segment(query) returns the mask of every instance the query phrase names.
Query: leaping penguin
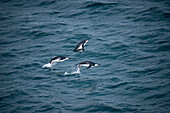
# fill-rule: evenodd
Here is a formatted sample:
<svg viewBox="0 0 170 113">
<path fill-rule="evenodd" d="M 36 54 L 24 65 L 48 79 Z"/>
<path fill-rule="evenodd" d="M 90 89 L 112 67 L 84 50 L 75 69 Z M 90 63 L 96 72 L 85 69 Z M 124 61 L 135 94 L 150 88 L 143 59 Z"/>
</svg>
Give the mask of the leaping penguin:
<svg viewBox="0 0 170 113">
<path fill-rule="evenodd" d="M 84 47 L 88 41 L 89 40 L 86 40 L 82 41 L 79 43 L 78 44 L 73 51 L 75 52 L 80 51 L 80 50 L 85 51 Z"/>
<path fill-rule="evenodd" d="M 100 64 L 89 61 L 86 61 L 82 62 L 78 64 L 75 64 L 79 66 L 79 68 L 82 66 L 88 67 L 85 69 L 89 69 L 91 67 L 99 66 Z"/>
<path fill-rule="evenodd" d="M 56 56 L 52 58 L 49 63 L 42 66 L 42 68 L 50 68 L 58 62 L 62 62 L 66 60 L 70 59 L 70 58 L 62 56 Z"/>
</svg>

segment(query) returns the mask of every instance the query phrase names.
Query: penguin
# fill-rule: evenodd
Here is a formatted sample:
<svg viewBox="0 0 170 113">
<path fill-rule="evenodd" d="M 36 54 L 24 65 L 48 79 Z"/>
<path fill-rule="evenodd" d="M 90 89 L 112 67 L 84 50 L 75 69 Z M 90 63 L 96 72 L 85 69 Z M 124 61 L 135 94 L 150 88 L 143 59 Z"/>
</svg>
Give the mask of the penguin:
<svg viewBox="0 0 170 113">
<path fill-rule="evenodd" d="M 80 51 L 85 51 L 84 47 L 88 41 L 89 40 L 83 40 L 85 41 L 81 41 L 80 44 L 79 42 L 73 51 L 75 52 Z"/>
<path fill-rule="evenodd" d="M 84 61 L 78 64 L 75 64 L 79 66 L 79 68 L 82 66 L 88 67 L 85 69 L 89 69 L 91 67 L 99 66 L 100 64 L 89 61 Z"/>
<path fill-rule="evenodd" d="M 52 58 L 49 63 L 42 66 L 42 68 L 50 68 L 56 64 L 58 62 L 62 62 L 66 60 L 70 59 L 70 58 L 62 56 L 56 56 Z"/>
</svg>

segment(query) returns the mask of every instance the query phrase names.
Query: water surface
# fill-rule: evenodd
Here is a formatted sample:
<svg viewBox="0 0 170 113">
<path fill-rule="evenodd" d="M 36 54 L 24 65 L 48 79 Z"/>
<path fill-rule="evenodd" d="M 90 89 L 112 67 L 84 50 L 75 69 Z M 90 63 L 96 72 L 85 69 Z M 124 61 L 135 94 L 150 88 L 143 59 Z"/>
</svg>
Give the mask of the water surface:
<svg viewBox="0 0 170 113">
<path fill-rule="evenodd" d="M 167 0 L 138 0 L 134 1 L 128 0 L 59 0 L 41 0 L 37 1 L 9 0 L 1 0 L 0 3 L 0 81 L 0 109 L 1 113 L 38 113 L 42 112 L 49 113 L 67 113 L 94 112 L 98 113 L 102 112 L 107 113 L 115 112 L 120 113 L 166 113 L 170 112 L 170 69 L 170 7 L 170 2 Z M 42 65 L 46 64 L 52 57 L 61 55 L 72 58 L 53 67 L 56 70 L 41 69 Z M 86 60 L 95 62 L 101 64 L 100 66 L 88 69 L 82 68 L 80 74 L 68 75 L 64 75 L 65 72 L 73 72 L 77 70 L 76 64 Z M 86 52 L 73 52 L 74 47 L 81 41 L 89 38 L 89 42 L 85 46 Z"/>
</svg>

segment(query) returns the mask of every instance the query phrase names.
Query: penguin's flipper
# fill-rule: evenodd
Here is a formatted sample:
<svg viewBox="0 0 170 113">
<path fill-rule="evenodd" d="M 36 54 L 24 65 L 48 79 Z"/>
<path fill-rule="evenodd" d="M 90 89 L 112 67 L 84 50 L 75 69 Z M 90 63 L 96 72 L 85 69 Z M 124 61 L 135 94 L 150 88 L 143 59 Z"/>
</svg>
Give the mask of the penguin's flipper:
<svg viewBox="0 0 170 113">
<path fill-rule="evenodd" d="M 90 64 L 86 69 L 88 69 L 92 66 Z"/>
<path fill-rule="evenodd" d="M 82 50 L 85 51 L 84 46 Z"/>
</svg>

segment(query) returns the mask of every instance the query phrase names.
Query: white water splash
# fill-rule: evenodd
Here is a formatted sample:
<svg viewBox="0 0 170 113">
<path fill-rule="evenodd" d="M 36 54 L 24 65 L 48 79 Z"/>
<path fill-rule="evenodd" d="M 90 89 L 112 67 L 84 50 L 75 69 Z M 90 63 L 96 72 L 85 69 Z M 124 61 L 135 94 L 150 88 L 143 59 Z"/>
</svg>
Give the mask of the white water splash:
<svg viewBox="0 0 170 113">
<path fill-rule="evenodd" d="M 80 74 L 81 72 L 80 73 L 80 68 L 78 67 L 77 71 L 74 71 L 70 73 L 66 72 L 65 71 L 64 75 L 69 75 Z"/>
<path fill-rule="evenodd" d="M 51 67 L 57 64 L 55 63 L 49 63 L 45 64 L 41 67 L 44 68 L 53 68 Z"/>
<path fill-rule="evenodd" d="M 42 68 L 51 68 L 53 65 L 49 63 L 44 65 L 43 64 Z"/>
</svg>

